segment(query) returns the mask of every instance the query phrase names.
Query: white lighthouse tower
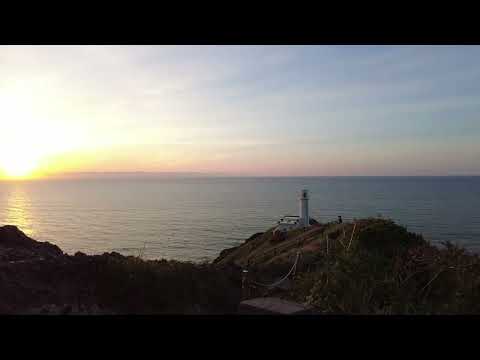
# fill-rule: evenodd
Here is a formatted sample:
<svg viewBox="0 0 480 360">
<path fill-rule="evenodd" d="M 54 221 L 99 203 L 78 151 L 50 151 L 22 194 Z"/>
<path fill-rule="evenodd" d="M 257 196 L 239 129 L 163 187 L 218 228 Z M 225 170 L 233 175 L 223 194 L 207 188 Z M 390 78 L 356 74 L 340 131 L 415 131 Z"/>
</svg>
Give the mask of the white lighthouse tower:
<svg viewBox="0 0 480 360">
<path fill-rule="evenodd" d="M 277 223 L 277 225 L 273 231 L 274 234 L 278 232 L 285 233 L 291 230 L 301 228 L 307 228 L 310 224 L 309 212 L 308 201 L 309 199 L 308 194 L 308 190 L 304 190 L 301 191 L 299 199 L 299 215 L 297 216 L 287 215 L 281 218 Z"/>
<path fill-rule="evenodd" d="M 299 213 L 300 220 L 303 225 L 303 227 L 308 227 L 309 225 L 309 211 L 308 202 L 309 198 L 308 197 L 308 190 L 305 189 L 301 191 L 301 195 L 299 201 L 300 211 L 300 215 Z"/>
</svg>

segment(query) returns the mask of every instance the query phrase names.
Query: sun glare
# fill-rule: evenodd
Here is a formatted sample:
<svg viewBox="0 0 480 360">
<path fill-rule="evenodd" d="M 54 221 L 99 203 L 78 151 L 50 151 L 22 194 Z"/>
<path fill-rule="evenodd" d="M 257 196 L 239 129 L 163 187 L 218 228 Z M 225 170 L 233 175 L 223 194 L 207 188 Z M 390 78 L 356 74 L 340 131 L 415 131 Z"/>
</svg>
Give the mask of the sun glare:
<svg viewBox="0 0 480 360">
<path fill-rule="evenodd" d="M 0 129 L 2 136 L 0 143 L 0 177 L 19 179 L 29 179 L 35 177 L 41 172 L 56 170 L 51 168 L 40 169 L 41 165 L 46 166 L 49 158 L 68 150 L 78 142 L 74 133 L 57 121 L 53 121 L 47 114 L 40 111 L 35 111 L 34 100 L 27 96 L 6 94 L 0 94 Z"/>
<path fill-rule="evenodd" d="M 2 160 L 1 165 L 5 173 L 8 178 L 26 178 L 32 175 L 33 171 L 37 168 L 37 163 L 33 156 L 31 157 L 24 155 L 14 155 L 7 159 Z"/>
</svg>

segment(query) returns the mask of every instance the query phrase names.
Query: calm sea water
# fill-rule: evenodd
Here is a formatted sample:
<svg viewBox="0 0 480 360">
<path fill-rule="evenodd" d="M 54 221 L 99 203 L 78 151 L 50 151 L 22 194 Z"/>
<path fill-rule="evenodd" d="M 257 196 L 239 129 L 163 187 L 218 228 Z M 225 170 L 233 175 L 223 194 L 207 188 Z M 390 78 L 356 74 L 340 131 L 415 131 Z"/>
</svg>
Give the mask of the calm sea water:
<svg viewBox="0 0 480 360">
<path fill-rule="evenodd" d="M 144 248 L 144 257 L 199 261 L 215 258 L 221 250 L 239 244 L 253 233 L 263 231 L 272 226 L 283 214 L 298 214 L 297 193 L 304 188 L 309 188 L 311 216 L 322 222 L 336 219 L 339 214 L 346 220 L 377 215 L 392 218 L 412 231 L 421 233 L 433 243 L 448 240 L 463 245 L 473 251 L 480 251 L 480 177 L 323 177 L 311 178 L 210 178 L 59 180 L 24 182 L 0 182 L 0 225 L 15 224 L 34 239 L 55 243 L 68 253 L 81 251 L 89 254 L 116 251 L 126 255 L 138 255 Z"/>
</svg>

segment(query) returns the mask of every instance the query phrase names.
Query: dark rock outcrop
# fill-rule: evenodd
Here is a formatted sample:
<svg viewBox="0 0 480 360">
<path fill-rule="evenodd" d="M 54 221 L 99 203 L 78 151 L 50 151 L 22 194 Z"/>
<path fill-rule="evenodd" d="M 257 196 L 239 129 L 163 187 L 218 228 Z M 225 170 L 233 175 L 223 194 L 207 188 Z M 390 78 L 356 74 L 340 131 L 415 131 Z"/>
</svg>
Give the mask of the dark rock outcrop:
<svg viewBox="0 0 480 360">
<path fill-rule="evenodd" d="M 8 225 L 6 226 L 0 227 L 0 261 L 25 261 L 42 258 L 44 259 L 62 257 L 63 253 L 59 247 L 47 242 L 39 242 L 30 238 L 21 231 L 15 226 Z"/>
</svg>

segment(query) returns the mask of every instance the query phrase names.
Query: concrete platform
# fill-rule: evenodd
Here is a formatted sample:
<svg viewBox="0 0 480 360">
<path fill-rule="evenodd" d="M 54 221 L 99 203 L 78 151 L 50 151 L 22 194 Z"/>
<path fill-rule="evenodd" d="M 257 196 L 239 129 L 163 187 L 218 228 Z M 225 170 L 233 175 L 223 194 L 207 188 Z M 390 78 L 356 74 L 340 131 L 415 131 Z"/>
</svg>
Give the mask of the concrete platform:
<svg viewBox="0 0 480 360">
<path fill-rule="evenodd" d="M 263 298 L 256 298 L 243 301 L 240 304 L 238 314 L 248 314 L 255 315 L 259 314 L 272 315 L 296 315 L 313 314 L 313 309 L 304 305 L 292 302 L 278 298 L 270 297 Z"/>
</svg>

